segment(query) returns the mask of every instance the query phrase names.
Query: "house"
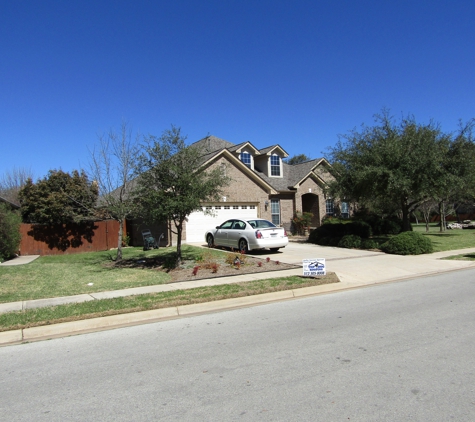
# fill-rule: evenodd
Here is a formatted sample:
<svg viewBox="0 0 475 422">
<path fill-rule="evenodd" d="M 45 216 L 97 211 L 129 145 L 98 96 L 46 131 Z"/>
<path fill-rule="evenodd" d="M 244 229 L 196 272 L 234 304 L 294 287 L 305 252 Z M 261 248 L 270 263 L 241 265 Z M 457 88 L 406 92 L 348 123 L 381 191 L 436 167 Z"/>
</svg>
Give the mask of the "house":
<svg viewBox="0 0 475 422">
<path fill-rule="evenodd" d="M 313 213 L 312 228 L 321 225 L 323 217 L 337 213 L 347 217 L 349 212 L 347 203 L 335 204 L 332 199 L 326 197 L 324 192 L 327 182 L 332 179 L 330 172 L 331 166 L 325 158 L 319 158 L 291 166 L 283 161 L 289 155 L 282 147 L 277 145 L 259 149 L 250 142 L 235 144 L 213 136 L 208 136 L 191 145 L 203 151 L 202 166 L 210 170 L 218 166 L 233 180 L 225 189 L 220 202 L 202 203 L 203 210 L 194 212 L 188 218 L 183 235 L 183 241 L 187 243 L 204 241 L 204 233 L 207 228 L 215 226 L 230 218 L 238 216 L 242 218 L 263 218 L 291 230 L 291 221 L 296 211 Z"/>
<path fill-rule="evenodd" d="M 20 209 L 20 205 L 14 203 L 7 199 L 0 196 L 0 203 L 4 203 L 5 204 L 12 210 L 16 210 Z"/>
</svg>

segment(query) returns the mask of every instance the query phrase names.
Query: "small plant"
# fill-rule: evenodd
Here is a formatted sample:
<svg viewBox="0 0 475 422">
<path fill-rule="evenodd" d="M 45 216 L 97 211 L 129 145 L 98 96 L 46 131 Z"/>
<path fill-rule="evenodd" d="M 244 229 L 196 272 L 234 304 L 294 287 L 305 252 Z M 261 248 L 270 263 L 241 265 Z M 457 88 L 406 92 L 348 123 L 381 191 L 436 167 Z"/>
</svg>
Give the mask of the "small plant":
<svg viewBox="0 0 475 422">
<path fill-rule="evenodd" d="M 270 262 L 270 257 L 267 257 L 266 260 L 267 263 Z"/>
<path fill-rule="evenodd" d="M 217 265 L 216 259 L 212 251 L 208 250 L 204 250 L 204 251 L 196 260 L 196 261 L 201 263 L 201 267 L 207 269 L 213 269 L 214 266 Z"/>
<path fill-rule="evenodd" d="M 194 266 L 196 267 L 193 267 L 192 275 L 195 276 L 196 276 L 200 267 L 198 266 Z"/>
<path fill-rule="evenodd" d="M 130 236 L 124 235 L 122 237 L 122 246 L 124 247 L 128 247 L 130 244 Z"/>
<path fill-rule="evenodd" d="M 211 264 L 211 269 L 212 273 L 217 273 L 219 268 L 219 264 L 217 264 L 216 262 Z"/>
<path fill-rule="evenodd" d="M 313 216 L 313 214 L 309 212 L 306 212 L 296 211 L 292 219 L 292 222 L 294 226 L 295 231 L 300 235 L 304 235 L 306 230 L 308 230 L 308 228 L 312 220 Z"/>
<path fill-rule="evenodd" d="M 280 265 L 280 261 L 278 260 L 274 262 L 277 264 L 275 265 Z"/>
<path fill-rule="evenodd" d="M 225 261 L 226 263 L 227 264 L 231 266 L 236 266 L 236 260 L 238 260 L 240 261 L 240 265 L 244 265 L 246 262 L 246 254 L 241 252 L 237 252 L 233 251 L 235 253 L 230 254 L 227 256 Z"/>
<path fill-rule="evenodd" d="M 262 267 L 262 262 L 260 261 L 258 261 L 257 265 L 259 266 L 257 267 Z"/>
</svg>

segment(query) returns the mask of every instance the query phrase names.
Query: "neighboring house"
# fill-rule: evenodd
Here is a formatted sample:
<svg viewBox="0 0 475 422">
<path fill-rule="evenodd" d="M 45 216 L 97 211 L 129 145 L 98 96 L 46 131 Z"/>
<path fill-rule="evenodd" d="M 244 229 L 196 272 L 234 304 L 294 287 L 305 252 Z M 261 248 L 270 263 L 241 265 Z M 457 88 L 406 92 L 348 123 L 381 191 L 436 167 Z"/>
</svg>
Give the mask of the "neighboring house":
<svg viewBox="0 0 475 422">
<path fill-rule="evenodd" d="M 234 144 L 213 136 L 209 136 L 191 145 L 200 148 L 203 152 L 202 166 L 211 169 L 217 167 L 225 169 L 226 175 L 233 180 L 225 189 L 220 202 L 203 203 L 203 212 L 197 211 L 188 216 L 183 238 L 185 243 L 204 241 L 204 234 L 207 228 L 215 226 L 232 217 L 251 218 L 257 217 L 266 219 L 290 231 L 292 218 L 296 211 L 311 212 L 314 216 L 311 226 L 318 227 L 325 216 L 338 214 L 344 217 L 349 215 L 348 203 L 337 204 L 325 196 L 324 190 L 327 183 L 332 177 L 329 171 L 331 166 L 326 159 L 321 158 L 290 166 L 282 160 L 289 156 L 282 147 L 277 145 L 259 149 L 249 142 Z"/>
<path fill-rule="evenodd" d="M 20 205 L 14 203 L 2 197 L 0 197 L 0 203 L 4 203 L 8 205 L 12 210 L 16 210 L 20 209 Z"/>
</svg>

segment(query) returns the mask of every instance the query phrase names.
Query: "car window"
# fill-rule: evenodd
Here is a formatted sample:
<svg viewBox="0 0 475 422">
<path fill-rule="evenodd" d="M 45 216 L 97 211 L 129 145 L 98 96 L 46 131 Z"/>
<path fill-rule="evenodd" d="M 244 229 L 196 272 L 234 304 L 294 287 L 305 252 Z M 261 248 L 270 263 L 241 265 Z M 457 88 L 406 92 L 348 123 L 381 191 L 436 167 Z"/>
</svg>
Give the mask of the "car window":
<svg viewBox="0 0 475 422">
<path fill-rule="evenodd" d="M 265 228 L 276 227 L 274 224 L 269 221 L 265 220 L 249 220 L 248 223 L 254 228 Z"/>
<path fill-rule="evenodd" d="M 234 229 L 241 230 L 245 228 L 245 223 L 241 221 L 235 221 L 233 228 Z"/>
<path fill-rule="evenodd" d="M 233 223 L 233 220 L 229 220 L 225 222 L 218 228 L 223 229 L 230 229 Z"/>
</svg>

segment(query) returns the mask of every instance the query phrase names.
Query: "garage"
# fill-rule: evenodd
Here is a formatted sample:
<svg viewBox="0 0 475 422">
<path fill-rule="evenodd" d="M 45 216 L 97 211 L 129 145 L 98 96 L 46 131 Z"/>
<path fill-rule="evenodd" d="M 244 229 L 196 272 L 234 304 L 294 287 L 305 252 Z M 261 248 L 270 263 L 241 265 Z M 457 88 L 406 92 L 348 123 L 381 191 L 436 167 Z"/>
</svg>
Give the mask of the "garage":
<svg viewBox="0 0 475 422">
<path fill-rule="evenodd" d="M 257 217 L 257 207 L 255 203 L 251 204 L 228 204 L 224 205 L 222 203 L 218 205 L 211 205 L 203 206 L 203 212 L 197 211 L 189 215 L 186 225 L 186 239 L 185 243 L 201 242 L 205 243 L 204 234 L 208 229 L 221 224 L 225 221 L 232 218 L 239 218 L 244 219 Z"/>
</svg>

